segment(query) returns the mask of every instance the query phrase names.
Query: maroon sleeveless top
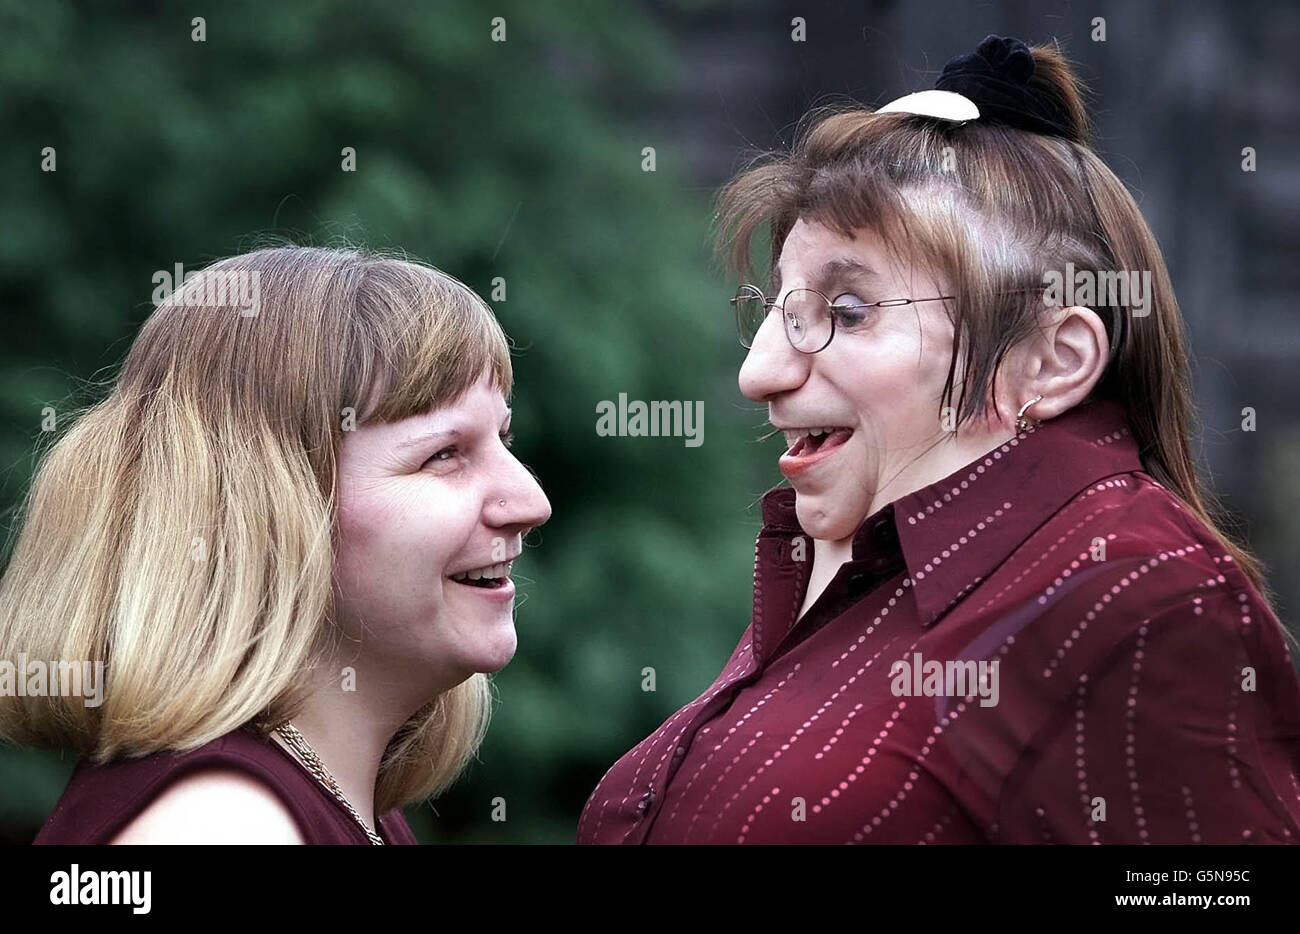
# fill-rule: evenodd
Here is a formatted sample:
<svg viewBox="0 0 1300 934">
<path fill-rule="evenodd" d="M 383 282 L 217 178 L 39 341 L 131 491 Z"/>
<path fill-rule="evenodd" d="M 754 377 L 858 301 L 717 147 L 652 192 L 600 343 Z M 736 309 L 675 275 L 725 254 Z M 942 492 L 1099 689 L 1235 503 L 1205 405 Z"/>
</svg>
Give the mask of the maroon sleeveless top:
<svg viewBox="0 0 1300 934">
<path fill-rule="evenodd" d="M 107 844 L 176 780 L 201 768 L 235 768 L 254 776 L 275 791 L 293 815 L 306 844 L 371 844 L 360 825 L 334 796 L 287 750 L 247 725 L 186 753 L 160 752 L 141 757 L 116 760 L 102 766 L 80 761 L 54 810 L 33 842 L 38 845 Z M 418 843 L 399 809 L 378 818 L 378 832 L 386 844 L 413 845 Z"/>
</svg>

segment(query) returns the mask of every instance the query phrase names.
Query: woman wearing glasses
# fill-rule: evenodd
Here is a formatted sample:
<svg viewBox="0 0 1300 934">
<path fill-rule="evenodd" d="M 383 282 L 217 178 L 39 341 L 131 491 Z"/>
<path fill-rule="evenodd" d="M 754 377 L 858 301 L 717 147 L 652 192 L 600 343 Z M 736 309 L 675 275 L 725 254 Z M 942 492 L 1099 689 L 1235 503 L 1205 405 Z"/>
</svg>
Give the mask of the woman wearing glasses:
<svg viewBox="0 0 1300 934">
<path fill-rule="evenodd" d="M 74 750 L 83 757 L 36 843 L 212 843 L 415 844 L 399 809 L 446 788 L 477 750 L 491 710 L 487 674 L 505 666 L 515 651 L 510 570 L 528 530 L 548 520 L 550 505 L 532 475 L 509 450 L 511 366 L 506 338 L 489 308 L 464 285 L 430 266 L 361 252 L 283 246 L 222 260 L 188 281 L 146 320 L 110 393 L 77 417 L 48 453 L 35 479 L 25 522 L 0 590 L 0 659 L 103 663 L 96 697 L 55 693 L 0 698 L 0 735 L 12 741 Z M 236 294 L 254 297 L 250 307 L 234 307 Z"/>
<path fill-rule="evenodd" d="M 1076 81 L 1058 50 L 990 35 L 973 54 L 950 61 L 934 89 L 880 109 L 831 114 L 801 135 L 793 152 L 741 174 L 721 194 L 722 245 L 746 273 L 751 235 L 770 222 L 773 246 L 768 290 L 743 285 L 734 300 L 746 355 L 739 384 L 789 442 L 777 466 L 790 483 L 765 494 L 756 553 L 752 621 L 713 685 L 609 769 L 583 810 L 577 836 L 584 843 L 1300 843 L 1300 687 L 1258 563 L 1219 527 L 1189 451 L 1193 422 L 1182 322 L 1157 244 L 1126 189 L 1091 150 Z M 1126 295 L 1061 295 L 1051 273 L 1128 274 Z"/>
</svg>

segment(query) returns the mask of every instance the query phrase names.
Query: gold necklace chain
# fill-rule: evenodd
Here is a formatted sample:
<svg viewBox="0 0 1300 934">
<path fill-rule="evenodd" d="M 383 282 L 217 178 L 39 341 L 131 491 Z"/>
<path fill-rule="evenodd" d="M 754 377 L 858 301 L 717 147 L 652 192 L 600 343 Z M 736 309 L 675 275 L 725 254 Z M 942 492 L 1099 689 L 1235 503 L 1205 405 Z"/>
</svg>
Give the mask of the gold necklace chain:
<svg viewBox="0 0 1300 934">
<path fill-rule="evenodd" d="M 277 732 L 300 758 L 321 784 L 335 796 L 363 829 L 372 845 L 384 845 L 384 841 L 376 832 L 372 831 L 346 797 L 332 775 L 325 766 L 316 752 L 290 721 L 276 728 Z"/>
</svg>

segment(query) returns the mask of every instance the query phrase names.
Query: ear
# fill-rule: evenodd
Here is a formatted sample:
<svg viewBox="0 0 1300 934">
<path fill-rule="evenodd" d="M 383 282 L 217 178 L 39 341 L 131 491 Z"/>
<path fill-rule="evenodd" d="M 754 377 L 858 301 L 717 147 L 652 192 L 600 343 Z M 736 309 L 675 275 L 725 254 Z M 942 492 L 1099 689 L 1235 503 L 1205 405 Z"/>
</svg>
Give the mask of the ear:
<svg viewBox="0 0 1300 934">
<path fill-rule="evenodd" d="M 1103 322 L 1093 310 L 1079 305 L 1055 311 L 1035 336 L 1029 339 L 1025 348 L 1019 383 L 1023 396 L 1013 407 L 1012 412 L 1039 394 L 1044 397 L 1025 412 L 1028 417 L 1041 421 L 1058 416 L 1082 403 L 1100 380 L 1109 361 L 1109 342 Z"/>
</svg>

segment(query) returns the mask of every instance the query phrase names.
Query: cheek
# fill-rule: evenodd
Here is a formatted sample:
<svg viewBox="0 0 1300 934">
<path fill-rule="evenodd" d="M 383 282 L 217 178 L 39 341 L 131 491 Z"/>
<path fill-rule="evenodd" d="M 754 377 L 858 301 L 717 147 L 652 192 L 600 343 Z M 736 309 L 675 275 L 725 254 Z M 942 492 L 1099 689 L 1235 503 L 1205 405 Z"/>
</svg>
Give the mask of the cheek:
<svg viewBox="0 0 1300 934">
<path fill-rule="evenodd" d="M 340 490 L 339 531 L 344 550 L 353 553 L 364 553 L 380 547 L 400 521 L 400 516 L 395 515 L 393 498 L 390 491 L 380 486 L 363 490 L 356 487 Z"/>
<path fill-rule="evenodd" d="M 922 334 L 913 321 L 911 329 L 890 331 L 868 348 L 856 349 L 852 359 L 841 368 L 840 388 L 863 416 L 864 442 L 878 449 L 912 443 L 915 438 L 929 438 L 941 429 L 943 387 L 946 381 L 951 351 L 951 332 L 930 328 Z M 960 391 L 960 383 L 956 383 L 953 406 Z"/>
<path fill-rule="evenodd" d="M 473 498 L 419 477 L 410 477 L 396 483 L 344 498 L 340 513 L 339 567 L 344 582 L 372 588 L 377 585 L 389 586 L 411 575 L 427 578 L 432 574 L 442 574 L 465 548 L 475 526 L 477 513 L 467 507 Z"/>
<path fill-rule="evenodd" d="M 337 566 L 336 575 L 341 586 L 351 598 L 366 601 L 365 592 L 373 586 L 376 569 L 387 567 L 383 554 L 390 548 L 385 539 L 385 528 L 391 528 L 391 524 L 378 504 L 368 497 L 345 497 L 340 505 Z"/>
<path fill-rule="evenodd" d="M 888 358 L 880 364 L 883 373 L 893 387 L 904 389 L 906 393 L 903 397 L 912 407 L 921 406 L 932 407 L 941 394 L 948 376 L 953 344 L 951 328 L 943 328 L 928 320 L 923 331 L 914 322 L 906 334 L 896 334 L 890 342 Z M 954 378 L 959 379 L 959 371 Z"/>
<path fill-rule="evenodd" d="M 897 413 L 900 408 L 908 408 L 926 399 L 937 377 L 940 388 L 946 375 L 946 356 L 942 367 L 938 366 L 939 349 L 928 333 L 922 338 L 914 326 L 909 330 L 891 330 L 852 345 L 845 343 L 846 355 L 837 361 L 838 377 L 836 381 L 861 409 L 882 416 Z"/>
</svg>

